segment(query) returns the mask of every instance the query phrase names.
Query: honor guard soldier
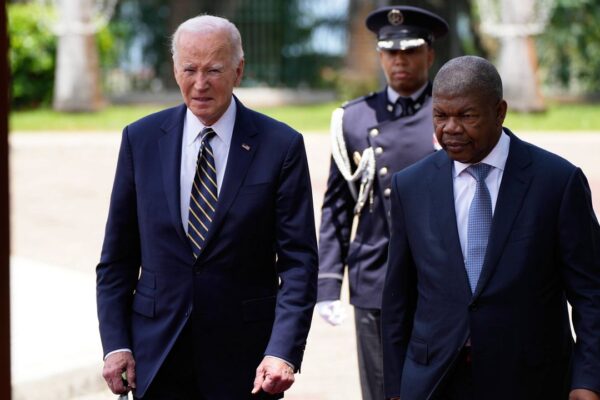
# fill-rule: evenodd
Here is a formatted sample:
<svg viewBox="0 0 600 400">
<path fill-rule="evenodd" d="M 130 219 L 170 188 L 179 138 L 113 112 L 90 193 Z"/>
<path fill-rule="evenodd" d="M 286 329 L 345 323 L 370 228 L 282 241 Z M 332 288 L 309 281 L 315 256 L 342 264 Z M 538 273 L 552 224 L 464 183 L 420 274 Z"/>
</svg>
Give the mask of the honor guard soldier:
<svg viewBox="0 0 600 400">
<path fill-rule="evenodd" d="M 434 59 L 433 41 L 447 34 L 448 25 L 441 17 L 421 8 L 406 6 L 391 6 L 375 10 L 367 17 L 366 26 L 377 35 L 377 48 L 381 65 L 388 84 L 383 90 L 348 102 L 333 112 L 331 124 L 332 144 L 332 162 L 322 209 L 319 250 L 320 261 L 317 311 L 332 326 L 341 323 L 345 316 L 345 309 L 339 299 L 346 265 L 349 280 L 350 302 L 354 307 L 359 368 L 363 400 L 383 399 L 383 375 L 380 333 L 380 318 L 381 298 L 386 270 L 389 234 L 389 213 L 392 175 L 435 151 L 429 71 Z"/>
</svg>

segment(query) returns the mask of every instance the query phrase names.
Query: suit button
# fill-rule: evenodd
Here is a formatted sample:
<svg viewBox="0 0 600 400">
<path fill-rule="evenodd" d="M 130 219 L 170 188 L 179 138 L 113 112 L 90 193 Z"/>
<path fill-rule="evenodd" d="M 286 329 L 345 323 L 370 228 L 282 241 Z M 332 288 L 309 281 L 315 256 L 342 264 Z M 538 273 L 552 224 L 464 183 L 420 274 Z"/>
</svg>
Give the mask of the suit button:
<svg viewBox="0 0 600 400">
<path fill-rule="evenodd" d="M 387 110 L 390 112 L 392 112 L 394 108 L 395 107 L 391 104 L 388 104 L 387 106 Z"/>
<path fill-rule="evenodd" d="M 386 188 L 384 191 L 384 196 L 387 198 L 389 198 L 391 194 L 391 188 Z"/>
<path fill-rule="evenodd" d="M 382 177 L 386 176 L 388 174 L 388 170 L 387 167 L 382 167 L 379 171 L 379 175 Z"/>
<path fill-rule="evenodd" d="M 379 130 L 375 128 L 370 130 L 369 134 L 371 137 L 375 137 L 379 134 Z"/>
<path fill-rule="evenodd" d="M 472 303 L 474 304 L 470 304 L 468 308 L 469 308 L 470 311 L 477 311 L 478 309 L 478 304 L 476 303 Z"/>
<path fill-rule="evenodd" d="M 375 154 L 377 155 L 381 155 L 383 152 L 383 148 L 381 147 L 377 147 L 375 150 Z"/>
</svg>

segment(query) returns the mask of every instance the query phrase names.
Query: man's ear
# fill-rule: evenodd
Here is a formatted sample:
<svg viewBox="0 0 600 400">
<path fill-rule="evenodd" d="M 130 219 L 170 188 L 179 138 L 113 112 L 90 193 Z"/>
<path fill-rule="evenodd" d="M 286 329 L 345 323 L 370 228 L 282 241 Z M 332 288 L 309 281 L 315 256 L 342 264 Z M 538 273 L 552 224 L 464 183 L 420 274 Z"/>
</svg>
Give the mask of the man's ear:
<svg viewBox="0 0 600 400">
<path fill-rule="evenodd" d="M 172 57 L 173 69 L 173 73 L 176 80 L 177 80 L 177 65 L 175 56 Z"/>
<path fill-rule="evenodd" d="M 501 127 L 502 127 L 504 121 L 506 116 L 507 110 L 507 102 L 503 99 L 498 103 L 497 108 L 497 125 Z"/>
<path fill-rule="evenodd" d="M 236 74 L 236 77 L 235 86 L 239 86 L 241 82 L 243 75 L 245 60 L 242 58 L 239 63 L 235 70 Z"/>
</svg>

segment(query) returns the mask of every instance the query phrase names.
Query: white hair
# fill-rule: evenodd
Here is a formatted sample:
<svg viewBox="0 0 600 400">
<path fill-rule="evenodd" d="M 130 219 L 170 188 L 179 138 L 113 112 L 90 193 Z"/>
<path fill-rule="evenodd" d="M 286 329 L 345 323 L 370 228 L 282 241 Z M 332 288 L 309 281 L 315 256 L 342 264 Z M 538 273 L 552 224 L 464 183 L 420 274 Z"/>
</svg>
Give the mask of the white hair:
<svg viewBox="0 0 600 400">
<path fill-rule="evenodd" d="M 201 15 L 188 19 L 179 25 L 172 37 L 171 44 L 171 50 L 174 60 L 177 54 L 177 46 L 179 37 L 182 31 L 190 32 L 205 33 L 226 32 L 229 36 L 229 42 L 232 48 L 233 60 L 233 65 L 237 66 L 244 56 L 240 32 L 235 25 L 225 18 L 209 15 Z"/>
</svg>

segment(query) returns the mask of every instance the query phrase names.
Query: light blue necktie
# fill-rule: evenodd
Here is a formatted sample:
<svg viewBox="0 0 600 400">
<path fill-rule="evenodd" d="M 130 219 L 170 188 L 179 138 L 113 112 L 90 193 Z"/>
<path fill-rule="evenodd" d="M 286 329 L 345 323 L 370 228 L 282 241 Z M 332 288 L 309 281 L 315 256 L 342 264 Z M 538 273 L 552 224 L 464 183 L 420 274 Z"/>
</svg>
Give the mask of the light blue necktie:
<svg viewBox="0 0 600 400">
<path fill-rule="evenodd" d="M 476 164 L 467 168 L 467 172 L 472 175 L 477 182 L 476 190 L 469 209 L 466 260 L 465 265 L 471 289 L 474 293 L 481 272 L 485 256 L 492 220 L 492 207 L 490 194 L 486 184 L 485 179 L 493 167 L 487 164 Z"/>
</svg>

